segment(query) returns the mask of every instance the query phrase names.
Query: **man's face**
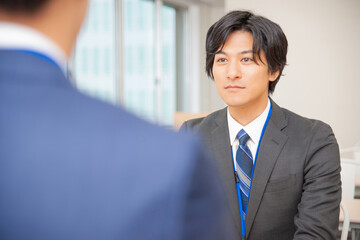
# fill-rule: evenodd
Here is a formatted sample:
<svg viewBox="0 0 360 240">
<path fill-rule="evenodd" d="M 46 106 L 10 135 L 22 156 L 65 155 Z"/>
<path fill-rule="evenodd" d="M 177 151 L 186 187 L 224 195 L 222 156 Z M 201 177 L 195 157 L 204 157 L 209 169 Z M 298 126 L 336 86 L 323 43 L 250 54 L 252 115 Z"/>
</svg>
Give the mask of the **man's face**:
<svg viewBox="0 0 360 240">
<path fill-rule="evenodd" d="M 269 74 L 267 62 L 263 51 L 261 51 L 260 55 L 262 62 L 258 58 L 256 63 L 254 62 L 253 49 L 253 37 L 251 33 L 243 31 L 236 31 L 230 35 L 221 51 L 215 55 L 214 62 L 212 70 L 216 86 L 220 96 L 229 107 L 229 110 L 234 109 L 246 109 L 253 111 L 266 106 L 267 102 L 269 81 L 274 81 L 279 73 Z"/>
</svg>

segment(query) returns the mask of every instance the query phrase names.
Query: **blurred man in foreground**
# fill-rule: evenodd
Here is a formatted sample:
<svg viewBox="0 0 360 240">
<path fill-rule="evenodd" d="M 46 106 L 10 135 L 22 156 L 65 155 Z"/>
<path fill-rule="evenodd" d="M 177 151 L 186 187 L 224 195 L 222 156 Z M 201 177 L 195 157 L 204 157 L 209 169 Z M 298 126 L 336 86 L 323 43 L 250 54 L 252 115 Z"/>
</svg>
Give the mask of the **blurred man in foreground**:
<svg viewBox="0 0 360 240">
<path fill-rule="evenodd" d="M 142 121 L 123 110 L 82 95 L 73 87 L 65 76 L 66 62 L 70 54 L 86 12 L 88 0 L 0 0 L 0 213 L 0 239 L 229 239 L 233 239 L 226 226 L 227 212 L 224 206 L 218 177 L 214 172 L 213 163 L 207 160 L 198 141 L 189 135 L 178 136 L 171 132 L 163 130 Z"/>
</svg>

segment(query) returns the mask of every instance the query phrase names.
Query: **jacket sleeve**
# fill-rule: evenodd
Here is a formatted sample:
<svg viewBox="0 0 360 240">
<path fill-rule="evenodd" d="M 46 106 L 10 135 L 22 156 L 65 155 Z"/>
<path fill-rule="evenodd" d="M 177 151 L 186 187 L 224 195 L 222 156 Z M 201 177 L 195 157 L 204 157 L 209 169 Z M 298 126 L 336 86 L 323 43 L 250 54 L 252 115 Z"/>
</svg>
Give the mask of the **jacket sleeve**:
<svg viewBox="0 0 360 240">
<path fill-rule="evenodd" d="M 301 201 L 298 206 L 298 212 L 294 220 L 296 228 L 294 239 L 336 239 L 336 237 L 339 221 L 339 207 L 341 199 L 340 159 L 339 148 L 336 140 L 331 128 L 324 123 L 318 122 L 313 129 L 314 134 L 308 149 L 307 157 L 304 168 L 304 174 L 303 191 Z"/>
</svg>

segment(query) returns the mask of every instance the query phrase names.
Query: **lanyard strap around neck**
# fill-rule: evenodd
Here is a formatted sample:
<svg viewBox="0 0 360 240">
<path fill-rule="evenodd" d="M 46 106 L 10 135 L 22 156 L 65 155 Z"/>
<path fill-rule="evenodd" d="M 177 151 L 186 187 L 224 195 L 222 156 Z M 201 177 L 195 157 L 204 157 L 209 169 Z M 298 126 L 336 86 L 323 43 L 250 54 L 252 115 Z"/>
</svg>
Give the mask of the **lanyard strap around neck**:
<svg viewBox="0 0 360 240">
<path fill-rule="evenodd" d="M 246 217 L 247 213 L 247 207 L 246 205 L 245 218 L 242 215 L 243 211 L 242 207 L 241 196 L 240 183 L 239 178 L 237 174 L 234 162 L 234 157 L 232 149 L 232 146 L 231 149 L 233 160 L 233 165 L 235 174 L 236 182 L 236 186 L 238 199 L 240 214 L 241 224 L 242 236 L 242 240 L 245 240 L 246 231 L 245 230 Z M 257 148 L 256 154 L 253 166 L 250 185 L 250 192 L 249 196 L 250 196 L 252 183 L 254 172 L 255 167 L 259 149 L 261 142 L 263 136 L 267 125 L 271 115 L 272 111 L 272 106 L 270 101 L 270 107 L 268 115 L 262 130 L 261 134 Z"/>
</svg>

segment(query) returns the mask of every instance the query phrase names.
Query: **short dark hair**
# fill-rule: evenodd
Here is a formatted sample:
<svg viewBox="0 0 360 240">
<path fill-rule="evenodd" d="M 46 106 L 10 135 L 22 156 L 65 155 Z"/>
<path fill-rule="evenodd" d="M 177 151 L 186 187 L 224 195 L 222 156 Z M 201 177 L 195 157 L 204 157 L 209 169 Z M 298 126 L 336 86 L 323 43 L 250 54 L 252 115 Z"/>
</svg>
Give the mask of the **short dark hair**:
<svg viewBox="0 0 360 240">
<path fill-rule="evenodd" d="M 0 9 L 2 9 L 9 12 L 19 12 L 19 11 L 31 13 L 36 11 L 40 9 L 46 3 L 50 1 L 51 0 L 0 0 Z"/>
<path fill-rule="evenodd" d="M 222 49 L 226 41 L 231 34 L 236 31 L 245 31 L 251 33 L 253 37 L 253 50 L 255 57 L 255 63 L 257 58 L 262 62 L 260 55 L 260 51 L 263 50 L 268 64 L 269 73 L 274 73 L 279 70 L 279 75 L 275 81 L 269 83 L 269 93 L 273 92 L 278 81 L 286 64 L 286 59 L 288 43 L 285 35 L 279 25 L 264 17 L 255 15 L 248 11 L 232 11 L 227 14 L 209 28 L 206 38 L 206 72 L 208 76 L 214 79 L 212 71 L 215 54 Z"/>
</svg>

